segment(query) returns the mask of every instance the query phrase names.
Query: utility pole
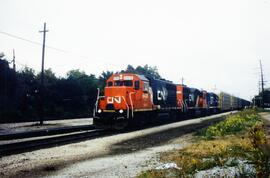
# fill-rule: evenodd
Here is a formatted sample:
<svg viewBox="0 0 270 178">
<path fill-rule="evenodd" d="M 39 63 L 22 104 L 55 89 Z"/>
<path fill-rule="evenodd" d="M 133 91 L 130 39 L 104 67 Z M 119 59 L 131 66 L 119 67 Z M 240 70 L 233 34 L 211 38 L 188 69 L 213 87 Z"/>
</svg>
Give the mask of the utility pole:
<svg viewBox="0 0 270 178">
<path fill-rule="evenodd" d="M 214 92 L 217 90 L 216 83 L 214 86 Z"/>
<path fill-rule="evenodd" d="M 13 69 L 16 73 L 16 69 L 15 58 L 15 50 L 13 48 L 13 60 L 12 61 L 13 65 Z"/>
<path fill-rule="evenodd" d="M 43 33 L 43 40 L 42 53 L 42 57 L 41 74 L 41 84 L 40 93 L 41 97 L 40 106 L 41 104 L 40 109 L 40 125 L 43 125 L 44 115 L 44 62 L 45 50 L 45 46 L 46 32 L 48 32 L 48 30 L 46 30 L 46 23 L 44 23 L 44 29 L 41 31 L 38 32 Z"/>
<path fill-rule="evenodd" d="M 261 81 L 261 92 L 262 94 L 261 93 L 262 106 L 264 109 L 264 85 L 263 72 L 261 60 L 260 61 L 260 67 Z"/>
<path fill-rule="evenodd" d="M 181 80 L 183 86 L 184 84 L 184 78 L 182 76 Z"/>
<path fill-rule="evenodd" d="M 262 82 L 258 81 L 258 90 L 260 94 L 261 92 L 261 83 Z"/>
</svg>

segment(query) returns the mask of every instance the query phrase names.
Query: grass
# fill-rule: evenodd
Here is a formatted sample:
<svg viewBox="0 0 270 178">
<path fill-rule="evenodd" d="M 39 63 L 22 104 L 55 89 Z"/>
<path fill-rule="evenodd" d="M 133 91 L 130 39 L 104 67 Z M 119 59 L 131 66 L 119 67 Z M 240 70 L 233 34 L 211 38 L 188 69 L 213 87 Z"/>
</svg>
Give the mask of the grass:
<svg viewBox="0 0 270 178">
<path fill-rule="evenodd" d="M 270 146 L 268 151 L 267 141 L 263 127 L 262 119 L 256 110 L 246 110 L 239 113 L 231 115 L 225 120 L 202 130 L 201 135 L 197 137 L 195 143 L 183 149 L 162 153 L 160 157 L 160 161 L 165 163 L 168 162 L 175 162 L 180 169 L 154 170 L 149 170 L 141 173 L 138 177 L 140 178 L 169 177 L 192 177 L 197 171 L 210 169 L 217 166 L 224 167 L 237 166 L 238 162 L 237 160 L 247 160 L 252 164 L 253 164 L 256 170 L 257 177 L 269 176 L 269 154 Z M 242 172 L 242 176 L 245 177 L 245 172 Z"/>
</svg>

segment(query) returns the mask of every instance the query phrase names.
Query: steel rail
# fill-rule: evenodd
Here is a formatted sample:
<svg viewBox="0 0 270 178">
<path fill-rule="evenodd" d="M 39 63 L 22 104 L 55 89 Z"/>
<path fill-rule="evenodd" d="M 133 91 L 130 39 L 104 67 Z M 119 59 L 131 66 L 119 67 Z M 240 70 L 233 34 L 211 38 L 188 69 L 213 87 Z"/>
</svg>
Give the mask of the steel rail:
<svg viewBox="0 0 270 178">
<path fill-rule="evenodd" d="M 69 126 L 54 128 L 42 129 L 38 130 L 26 131 L 21 131 L 12 133 L 4 134 L 0 134 L 0 141 L 3 140 L 7 140 L 18 139 L 34 137 L 46 136 L 53 135 L 69 133 L 81 131 L 94 130 L 95 128 L 95 126 L 91 125 L 80 125 L 78 126 Z"/>
<path fill-rule="evenodd" d="M 80 141 L 93 139 L 112 134 L 112 132 L 111 131 L 101 130 L 94 130 L 92 131 L 86 131 L 82 133 L 78 133 L 61 136 L 57 136 L 46 138 L 37 139 L 24 141 L 21 141 L 13 143 L 4 144 L 0 145 L 0 157 L 15 154 L 41 149 L 57 146 L 60 146 L 65 144 L 72 143 L 80 142 Z"/>
</svg>

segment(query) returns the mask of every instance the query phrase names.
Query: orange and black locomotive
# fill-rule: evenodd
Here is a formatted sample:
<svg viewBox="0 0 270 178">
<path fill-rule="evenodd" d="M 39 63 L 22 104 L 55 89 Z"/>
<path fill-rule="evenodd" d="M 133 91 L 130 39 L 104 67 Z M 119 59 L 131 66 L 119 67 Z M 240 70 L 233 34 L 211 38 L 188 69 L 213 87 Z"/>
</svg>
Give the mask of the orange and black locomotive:
<svg viewBox="0 0 270 178">
<path fill-rule="evenodd" d="M 184 115 L 206 115 L 222 111 L 242 108 L 249 104 L 249 102 L 239 98 L 234 97 L 225 93 L 221 93 L 219 96 L 213 93 L 209 93 L 206 91 L 201 91 L 195 88 L 190 88 L 184 85 L 176 84 L 163 79 L 157 79 L 148 76 L 130 73 L 124 73 L 120 74 L 114 74 L 107 79 L 104 91 L 104 96 L 100 96 L 99 91 L 98 94 L 94 110 L 94 125 L 111 128 L 123 128 L 140 124 L 152 122 L 159 122 L 159 115 L 167 115 L 171 118 L 177 119 Z M 227 98 L 229 97 L 232 101 L 228 103 Z M 237 100 L 238 104 L 233 106 Z"/>
</svg>

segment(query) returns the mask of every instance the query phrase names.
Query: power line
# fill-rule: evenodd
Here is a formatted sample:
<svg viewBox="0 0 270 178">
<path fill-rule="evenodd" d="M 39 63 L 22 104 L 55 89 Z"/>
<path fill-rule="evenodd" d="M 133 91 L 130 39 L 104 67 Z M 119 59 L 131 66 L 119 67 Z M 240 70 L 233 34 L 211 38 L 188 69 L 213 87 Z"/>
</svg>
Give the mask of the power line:
<svg viewBox="0 0 270 178">
<path fill-rule="evenodd" d="M 19 36 L 9 33 L 5 32 L 0 30 L 0 33 L 16 39 L 20 40 L 36 45 L 42 46 L 44 44 L 42 44 L 38 42 L 33 41 Z M 60 52 L 65 53 L 73 54 L 81 58 L 88 59 L 89 59 L 89 57 L 81 55 L 82 54 L 77 54 L 73 52 L 58 48 L 46 45 L 44 46 L 47 48 L 52 49 Z"/>
<path fill-rule="evenodd" d="M 7 32 L 5 32 L 1 30 L 0 29 L 0 34 L 2 34 L 13 38 L 27 42 L 34 45 L 42 46 L 43 44 L 40 43 L 35 41 L 24 38 Z M 76 57 L 77 57 L 90 60 L 91 58 L 87 56 L 86 56 L 76 53 L 62 49 L 46 45 L 45 46 L 45 47 L 59 52 L 71 55 L 76 55 Z M 114 64 L 109 61 L 104 61 L 100 60 L 98 61 L 102 62 L 106 64 L 110 64 L 112 65 Z"/>
<path fill-rule="evenodd" d="M 18 39 L 32 44 L 41 46 L 44 44 L 41 44 L 41 43 L 30 40 L 16 35 L 14 35 L 10 33 L 5 32 L 0 30 L 0 33 L 16 39 Z M 45 45 L 47 46 L 46 47 L 60 52 L 67 53 L 68 53 L 68 51 L 61 49 L 50 46 Z"/>
</svg>

